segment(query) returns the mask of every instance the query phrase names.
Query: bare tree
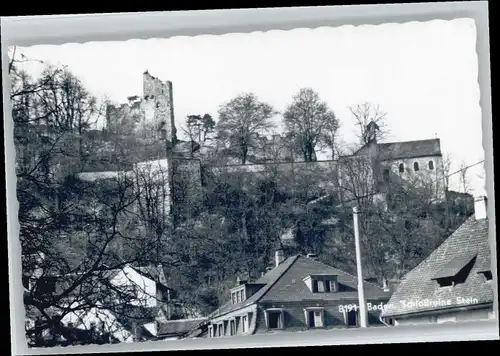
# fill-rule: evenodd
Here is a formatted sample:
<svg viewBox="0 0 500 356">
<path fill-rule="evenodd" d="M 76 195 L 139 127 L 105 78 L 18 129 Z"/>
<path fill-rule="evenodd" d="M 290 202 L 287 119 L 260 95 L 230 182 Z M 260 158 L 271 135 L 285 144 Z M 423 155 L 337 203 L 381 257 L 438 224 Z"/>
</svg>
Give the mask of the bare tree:
<svg viewBox="0 0 500 356">
<path fill-rule="evenodd" d="M 442 161 L 442 165 L 444 181 L 443 180 L 445 192 L 446 191 L 448 191 L 450 186 L 450 175 L 451 171 L 452 159 L 450 154 L 446 154 L 443 158 Z"/>
<path fill-rule="evenodd" d="M 460 165 L 459 170 L 460 187 L 463 191 L 463 193 L 467 193 L 467 195 L 470 191 L 469 172 L 469 168 L 466 162 L 462 161 Z"/>
<path fill-rule="evenodd" d="M 196 142 L 203 143 L 209 139 L 215 128 L 215 122 L 210 114 L 204 114 L 203 116 L 199 115 L 188 115 L 184 126 L 183 130 L 190 140 Z"/>
<path fill-rule="evenodd" d="M 303 88 L 294 96 L 292 104 L 288 106 L 284 114 L 284 122 L 287 133 L 296 140 L 302 152 L 304 160 L 308 162 L 316 160 L 316 152 L 317 146 L 325 143 L 333 147 L 335 133 L 338 127 L 338 122 L 334 113 L 328 106 L 326 102 L 320 100 L 319 94 L 310 88 Z"/>
<path fill-rule="evenodd" d="M 241 164 L 246 164 L 250 149 L 254 147 L 256 135 L 264 131 L 273 127 L 270 119 L 277 114 L 273 107 L 266 103 L 260 102 L 254 94 L 250 93 L 246 93 L 239 96 L 222 105 L 219 110 L 219 120 L 217 124 L 217 136 L 219 140 L 227 141 L 229 150 L 235 152 Z"/>
<path fill-rule="evenodd" d="M 28 316 L 37 319 L 35 325 L 28 326 L 26 332 L 29 340 L 39 346 L 43 344 L 39 334 L 49 330 L 54 344 L 62 337 L 78 342 L 78 336 L 73 335 L 70 327 L 63 322 L 64 318 L 71 314 L 93 309 L 104 310 L 126 317 L 133 318 L 130 314 L 130 302 L 137 298 L 137 294 L 125 289 L 117 288 L 111 281 L 111 272 L 130 264 L 140 265 L 156 262 L 156 241 L 138 232 L 140 227 L 128 210 L 138 200 L 133 181 L 125 175 L 118 175 L 112 179 L 89 182 L 75 178 L 81 158 L 77 139 L 93 118 L 94 111 L 84 107 L 83 88 L 76 90 L 72 87 L 76 82 L 70 74 L 53 69 L 46 71 L 40 80 L 33 80 L 18 70 L 15 62 L 11 62 L 13 114 L 15 131 L 15 144 L 18 152 L 16 169 L 19 210 L 20 239 L 23 256 L 23 266 L 25 290 L 24 301 Z"/>
<path fill-rule="evenodd" d="M 364 103 L 350 106 L 349 109 L 355 121 L 355 125 L 358 127 L 357 135 L 360 145 L 366 145 L 370 140 L 370 134 L 367 129 L 369 123 L 372 122 L 377 126 L 377 138 L 381 140 L 385 139 L 389 135 L 390 131 L 386 123 L 387 114 L 381 110 L 379 106 L 365 101 Z"/>
</svg>

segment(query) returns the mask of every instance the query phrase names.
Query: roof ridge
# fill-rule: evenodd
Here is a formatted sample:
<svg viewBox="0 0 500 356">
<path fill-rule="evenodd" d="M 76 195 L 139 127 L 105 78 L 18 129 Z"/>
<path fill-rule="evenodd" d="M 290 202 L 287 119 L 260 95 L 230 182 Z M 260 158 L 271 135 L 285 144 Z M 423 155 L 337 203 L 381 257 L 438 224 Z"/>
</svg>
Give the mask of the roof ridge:
<svg viewBox="0 0 500 356">
<path fill-rule="evenodd" d="M 159 323 L 161 324 L 165 324 L 175 322 L 181 322 L 198 321 L 202 321 L 208 319 L 208 317 L 198 317 L 200 318 L 183 319 L 167 320 Z"/>
<path fill-rule="evenodd" d="M 286 268 L 275 278 L 273 282 L 269 283 L 264 287 L 262 287 L 267 289 L 252 303 L 254 304 L 256 303 L 264 297 L 269 291 L 283 276 L 297 260 L 301 255 L 299 254 L 294 256 L 288 257 L 292 260 Z"/>
<path fill-rule="evenodd" d="M 274 286 L 277 282 L 289 269 L 296 261 L 300 255 L 300 254 L 289 257 L 285 261 L 281 262 L 284 263 L 288 260 L 292 260 L 286 268 L 270 283 L 266 283 L 264 287 L 262 287 L 263 293 L 258 298 L 254 300 L 249 304 L 244 304 L 233 310 L 231 312 L 244 308 L 248 307 L 251 305 L 255 304 L 265 296 L 272 286 Z M 227 311 L 219 315 L 220 311 L 223 307 L 232 303 L 231 300 L 221 306 L 211 313 L 209 314 L 209 318 L 217 317 L 223 315 L 227 313 Z M 272 271 L 271 269 L 268 273 Z"/>
<path fill-rule="evenodd" d="M 410 143 L 419 142 L 434 141 L 438 141 L 441 139 L 437 138 L 432 138 L 434 139 L 425 139 L 413 140 L 401 141 L 385 142 L 377 143 L 378 146 L 383 145 L 390 145 L 395 144 Z"/>
<path fill-rule="evenodd" d="M 358 277 L 353 275 L 338 268 L 327 264 L 321 261 L 317 260 L 312 260 L 315 262 L 323 265 L 337 270 L 353 278 L 358 279 Z M 368 281 L 364 280 L 364 283 L 369 284 L 380 289 L 380 290 L 384 290 L 381 287 L 376 284 L 372 283 Z"/>
</svg>

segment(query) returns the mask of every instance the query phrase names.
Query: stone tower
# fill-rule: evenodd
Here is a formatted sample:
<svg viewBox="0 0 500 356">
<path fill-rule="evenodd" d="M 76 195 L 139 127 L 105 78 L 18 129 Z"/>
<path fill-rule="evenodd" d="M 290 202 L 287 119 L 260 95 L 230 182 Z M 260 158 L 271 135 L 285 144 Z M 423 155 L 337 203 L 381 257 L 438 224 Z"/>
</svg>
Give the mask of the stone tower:
<svg viewBox="0 0 500 356">
<path fill-rule="evenodd" d="M 166 140 L 171 146 L 175 145 L 177 138 L 174 117 L 172 82 L 168 81 L 164 82 L 153 76 L 146 70 L 143 74 L 143 99 L 142 103 L 145 123 L 151 130 L 151 135 L 155 138 Z"/>
</svg>

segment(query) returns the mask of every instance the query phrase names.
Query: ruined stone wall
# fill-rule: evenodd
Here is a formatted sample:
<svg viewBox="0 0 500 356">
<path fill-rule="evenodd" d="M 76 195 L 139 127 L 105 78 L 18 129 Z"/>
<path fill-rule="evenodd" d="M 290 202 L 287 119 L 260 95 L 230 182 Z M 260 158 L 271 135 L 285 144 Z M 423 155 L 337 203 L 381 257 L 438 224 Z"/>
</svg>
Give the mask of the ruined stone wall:
<svg viewBox="0 0 500 356">
<path fill-rule="evenodd" d="M 152 76 L 146 71 L 143 76 L 143 92 L 144 97 L 143 102 L 143 106 L 147 123 L 151 125 L 153 130 L 152 134 L 156 135 L 159 138 L 166 138 L 169 142 L 174 143 L 176 139 L 176 131 L 174 119 L 172 83 L 168 81 L 163 82 L 159 79 Z"/>
<path fill-rule="evenodd" d="M 108 105 L 107 110 L 107 127 L 110 131 L 123 134 L 134 134 L 145 139 L 152 141 L 162 139 L 174 143 L 176 139 L 176 131 L 174 119 L 172 82 L 168 81 L 163 82 L 159 79 L 152 76 L 146 71 L 143 75 L 143 97 L 134 96 L 128 98 L 129 102 L 119 105 Z"/>
</svg>

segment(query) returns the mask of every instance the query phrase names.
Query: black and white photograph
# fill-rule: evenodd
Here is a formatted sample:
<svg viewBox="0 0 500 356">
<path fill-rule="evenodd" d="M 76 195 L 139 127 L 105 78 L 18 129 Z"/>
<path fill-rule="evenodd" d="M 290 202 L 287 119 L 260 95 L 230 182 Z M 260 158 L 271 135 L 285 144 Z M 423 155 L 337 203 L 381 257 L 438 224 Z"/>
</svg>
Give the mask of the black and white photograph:
<svg viewBox="0 0 500 356">
<path fill-rule="evenodd" d="M 317 332 L 332 337 L 378 328 L 388 333 L 408 325 L 453 324 L 497 319 L 494 295 L 497 285 L 489 239 L 490 230 L 483 125 L 478 77 L 477 26 L 472 18 L 372 25 L 307 28 L 240 33 L 22 46 L 8 46 L 9 93 L 14 136 L 17 213 L 21 251 L 25 338 L 29 348 L 148 342 L 176 343 L 180 340 L 220 339 L 221 346 L 233 337 L 300 338 Z"/>
</svg>

